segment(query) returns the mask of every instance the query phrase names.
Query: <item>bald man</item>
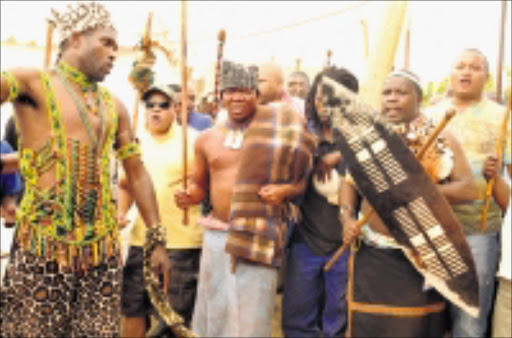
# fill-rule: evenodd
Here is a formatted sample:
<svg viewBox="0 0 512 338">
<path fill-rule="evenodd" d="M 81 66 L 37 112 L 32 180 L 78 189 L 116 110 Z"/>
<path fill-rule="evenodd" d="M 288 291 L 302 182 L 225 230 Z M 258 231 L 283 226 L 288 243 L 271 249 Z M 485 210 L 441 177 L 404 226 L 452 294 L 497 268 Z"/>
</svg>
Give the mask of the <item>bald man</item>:
<svg viewBox="0 0 512 338">
<path fill-rule="evenodd" d="M 259 68 L 259 73 L 258 88 L 260 92 L 259 103 L 262 104 L 267 104 L 272 102 L 281 101 L 283 94 L 283 86 L 284 80 L 283 72 L 281 68 L 276 62 L 272 62 L 262 64 Z"/>
<path fill-rule="evenodd" d="M 305 105 L 304 100 L 297 97 L 291 97 L 284 89 L 284 75 L 281 66 L 273 61 L 259 65 L 259 70 L 258 89 L 260 94 L 258 103 L 264 105 L 276 102 L 282 102 L 290 105 L 304 118 L 304 114 Z"/>
</svg>

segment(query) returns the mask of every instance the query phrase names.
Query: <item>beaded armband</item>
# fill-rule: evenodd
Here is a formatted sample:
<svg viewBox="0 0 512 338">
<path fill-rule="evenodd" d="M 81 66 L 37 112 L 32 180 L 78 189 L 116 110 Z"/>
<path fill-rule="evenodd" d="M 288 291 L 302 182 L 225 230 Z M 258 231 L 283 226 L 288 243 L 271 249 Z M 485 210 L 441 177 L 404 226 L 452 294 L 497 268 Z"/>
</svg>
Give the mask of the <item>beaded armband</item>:
<svg viewBox="0 0 512 338">
<path fill-rule="evenodd" d="M 6 81 L 9 88 L 9 101 L 14 102 L 14 100 L 18 97 L 20 90 L 19 83 L 17 79 L 9 72 L 1 72 L 1 77 L 5 78 Z"/>
<path fill-rule="evenodd" d="M 145 245 L 149 250 L 149 248 L 154 249 L 154 247 L 160 244 L 164 245 L 165 247 L 166 241 L 165 229 L 163 226 L 159 225 L 153 225 L 155 226 L 147 227 L 146 232 L 146 245 Z"/>
<path fill-rule="evenodd" d="M 143 254 L 143 267 L 144 285 L 150 300 L 153 306 L 156 310 L 158 314 L 171 329 L 176 337 L 185 337 L 190 338 L 195 337 L 195 334 L 186 327 L 184 320 L 172 307 L 170 303 L 167 295 L 154 275 L 151 263 L 151 256 L 154 249 L 158 244 L 165 244 L 165 229 L 160 225 L 157 225 L 147 228 Z"/>
<path fill-rule="evenodd" d="M 134 142 L 127 144 L 120 148 L 117 153 L 117 156 L 119 160 L 123 160 L 134 157 L 134 156 L 138 156 L 142 153 L 141 152 L 139 144 L 138 144 Z"/>
</svg>

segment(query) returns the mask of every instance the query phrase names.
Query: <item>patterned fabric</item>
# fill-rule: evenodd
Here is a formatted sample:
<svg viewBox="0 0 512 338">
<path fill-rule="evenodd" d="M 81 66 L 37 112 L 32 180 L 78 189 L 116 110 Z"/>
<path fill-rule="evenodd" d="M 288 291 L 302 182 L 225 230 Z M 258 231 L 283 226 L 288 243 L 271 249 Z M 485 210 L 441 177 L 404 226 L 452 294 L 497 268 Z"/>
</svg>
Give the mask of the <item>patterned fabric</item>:
<svg viewBox="0 0 512 338">
<path fill-rule="evenodd" d="M 296 183 L 307 178 L 312 165 L 312 155 L 315 145 L 312 135 L 306 132 L 301 123 L 300 118 L 293 109 L 285 105 L 276 105 L 270 109 L 258 111 L 246 132 L 241 157 L 241 161 L 236 182 L 231 199 L 231 221 L 232 225 L 225 250 L 235 256 L 266 265 L 279 266 L 281 262 L 285 225 L 282 218 L 285 213 L 285 205 L 272 206 L 263 203 L 259 195 L 259 190 L 264 186 L 270 184 L 279 184 Z"/>
<path fill-rule="evenodd" d="M 80 33 L 100 27 L 109 27 L 115 29 L 109 13 L 104 7 L 104 6 L 96 2 L 78 2 L 72 5 L 68 5 L 66 11 L 60 13 L 53 9 L 49 21 L 53 23 L 58 33 L 57 44 L 59 45 L 74 33 Z"/>
<path fill-rule="evenodd" d="M 485 98 L 462 111 L 459 111 L 448 125 L 447 130 L 456 137 L 463 149 L 471 169 L 473 182 L 477 185 L 479 195 L 477 200 L 472 202 L 453 206 L 454 211 L 466 234 L 480 233 L 482 205 L 486 188 L 486 181 L 480 171 L 487 155 L 496 153 L 497 143 L 501 133 L 501 125 L 506 113 L 505 107 Z M 502 212 L 492 197 L 489 210 L 488 208 L 486 233 L 494 233 L 500 230 L 501 226 Z M 438 121 L 444 113 L 452 104 L 450 100 L 446 100 L 430 108 L 426 113 L 430 115 L 434 121 Z M 509 121 L 505 144 L 503 148 L 503 164 L 512 164 L 511 125 Z"/>
<path fill-rule="evenodd" d="M 223 61 L 222 65 L 221 84 L 221 90 L 224 90 L 228 88 L 249 88 L 253 89 L 257 88 L 258 80 L 258 67 L 254 66 L 244 67 L 243 65 L 228 61 Z"/>
<path fill-rule="evenodd" d="M 3 77 L 6 81 L 9 88 L 9 96 L 8 100 L 13 103 L 17 97 L 18 97 L 20 89 L 19 87 L 19 83 L 15 77 L 9 72 L 1 72 L 1 77 Z"/>
<path fill-rule="evenodd" d="M 107 119 L 108 123 L 106 139 L 102 145 L 100 161 L 98 158 L 98 150 L 86 144 L 66 137 L 62 123 L 60 107 L 57 103 L 56 95 L 47 73 L 42 73 L 42 84 L 45 94 L 52 135 L 40 149 L 22 148 L 20 157 L 21 171 L 25 179 L 26 190 L 17 215 L 17 230 L 16 237 L 23 249 L 52 260 L 56 259 L 61 266 L 70 266 L 75 270 L 84 269 L 101 261 L 106 256 L 110 257 L 113 253 L 113 248 L 117 239 L 117 221 L 115 205 L 112 201 L 110 166 L 111 151 L 117 128 L 117 113 L 110 93 L 102 88 L 100 90 L 108 115 Z M 55 183 L 48 187 L 42 188 L 39 184 L 41 177 L 45 174 L 55 175 Z"/>
<path fill-rule="evenodd" d="M 477 315 L 479 306 L 479 294 L 475 266 L 470 249 L 466 241 L 460 225 L 455 218 L 448 203 L 435 186 L 421 165 L 399 136 L 395 133 L 371 107 L 363 103 L 351 91 L 326 76 L 323 81 L 323 93 L 328 96 L 327 101 L 334 111 L 332 118 L 335 136 L 339 148 L 360 191 L 373 207 L 398 243 L 412 252 L 411 261 L 416 267 L 424 275 L 426 280 L 448 299 L 462 308 L 473 316 Z"/>
<path fill-rule="evenodd" d="M 86 271 L 74 272 L 68 268 L 63 268 L 54 260 L 49 260 L 35 255 L 16 246 L 11 253 L 10 261 L 7 268 L 0 295 L 0 336 L 5 337 L 114 337 L 118 335 L 119 329 L 120 303 L 120 263 L 117 252 L 111 257 L 104 257 L 97 266 Z"/>
<path fill-rule="evenodd" d="M 351 328 L 350 337 L 415 337 L 419 338 L 430 337 L 443 337 L 447 329 L 446 300 L 434 289 L 425 287 L 423 276 L 415 270 L 401 250 L 376 248 L 363 244 L 354 254 L 354 261 L 350 263 L 354 273 L 350 273 L 353 294 L 348 295 L 349 318 L 353 320 L 348 324 Z"/>
<path fill-rule="evenodd" d="M 117 152 L 117 156 L 118 160 L 122 161 L 133 157 L 141 155 L 141 151 L 139 146 L 137 143 L 133 142 L 134 143 L 129 143 L 120 148 Z"/>
</svg>

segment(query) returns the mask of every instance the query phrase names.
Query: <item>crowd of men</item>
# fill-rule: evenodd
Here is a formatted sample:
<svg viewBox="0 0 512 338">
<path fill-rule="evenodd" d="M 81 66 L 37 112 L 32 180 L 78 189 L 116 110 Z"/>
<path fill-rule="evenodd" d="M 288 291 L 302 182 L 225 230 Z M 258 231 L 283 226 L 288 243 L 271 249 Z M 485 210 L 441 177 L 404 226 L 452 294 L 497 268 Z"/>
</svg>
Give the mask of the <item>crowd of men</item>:
<svg viewBox="0 0 512 338">
<path fill-rule="evenodd" d="M 347 69 L 330 65 L 319 72 L 311 83 L 307 75 L 297 70 L 286 79 L 280 66 L 274 62 L 251 66 L 223 60 L 220 75 L 220 106 L 213 91 L 196 106 L 194 93 L 188 89 L 187 131 L 182 126 L 183 87 L 173 83 L 153 84 L 143 92 L 144 128 L 136 138 L 123 100 L 99 85 L 114 66 L 117 50 L 117 32 L 106 9 L 98 3 L 80 3 L 55 16 L 60 56 L 51 71 L 17 68 L 1 73 L 1 103 L 12 102 L 15 114 L 5 134 L 12 144 L 2 141 L 1 211 L 6 226 L 17 227 L 0 293 L 0 336 L 5 337 L 116 336 L 175 335 L 147 290 L 147 267 L 161 281 L 170 305 L 192 332 L 203 337 L 270 337 L 277 292 L 282 292 L 282 330 L 285 337 L 466 337 L 511 337 L 511 256 L 510 177 L 511 173 L 510 108 L 486 98 L 483 88 L 489 72 L 486 56 L 477 49 L 466 49 L 454 60 L 450 75 L 450 95 L 431 107 L 424 107 L 421 81 L 409 70 L 392 71 L 385 80 L 377 120 L 388 126 L 414 154 L 451 108 L 457 112 L 420 161 L 435 188 L 435 198 L 448 202 L 457 220 L 457 231 L 447 231 L 443 223 L 412 238 L 408 247 L 389 223 L 386 210 L 379 209 L 362 224 L 360 220 L 375 208 L 364 181 L 340 145 L 339 134 L 346 131 L 335 121 L 344 101 L 336 87 L 348 91 L 351 100 L 358 100 L 359 80 Z M 470 258 L 462 260 L 476 272 L 476 284 L 440 286 L 429 274 L 430 264 L 415 247 L 431 240 L 439 250 L 432 253 L 444 260 L 447 244 L 470 249 Z M 128 255 L 122 260 L 119 231 L 129 224 L 128 213 L 133 204 L 138 209 L 130 233 Z M 475 291 L 478 299 L 474 307 L 453 295 L 452 287 L 464 294 Z M 324 268 L 341 245 L 352 246 L 328 269 Z M 117 184 L 112 183 L 111 160 L 122 163 Z M 187 189 L 183 189 L 185 148 L 189 170 Z M 368 147 L 376 154 L 387 151 L 378 141 Z M 394 182 L 397 177 L 383 177 L 384 182 Z M 482 205 L 490 204 L 482 219 Z M 411 189 L 397 185 L 398 193 Z M 149 332 L 152 321 L 157 332 Z"/>
</svg>

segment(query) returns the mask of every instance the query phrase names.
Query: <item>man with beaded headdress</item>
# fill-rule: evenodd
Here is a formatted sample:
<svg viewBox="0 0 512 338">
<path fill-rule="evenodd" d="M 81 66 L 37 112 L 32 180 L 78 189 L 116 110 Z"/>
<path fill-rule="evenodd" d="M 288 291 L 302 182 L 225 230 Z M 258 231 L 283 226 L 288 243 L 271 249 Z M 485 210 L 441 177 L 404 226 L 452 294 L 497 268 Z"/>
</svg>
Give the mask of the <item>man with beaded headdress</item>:
<svg viewBox="0 0 512 338">
<path fill-rule="evenodd" d="M 8 72 L 2 72 L 0 91 L 2 103 L 9 101 L 13 103 L 21 135 L 20 150 L 20 167 L 26 183 L 26 189 L 16 221 L 16 235 L 1 292 L 1 318 L 0 335 L 5 336 L 82 336 L 109 337 L 118 335 L 120 284 L 120 259 L 118 242 L 116 209 L 113 203 L 109 170 L 111 154 L 114 149 L 122 162 L 138 207 L 148 229 L 146 240 L 152 243 L 151 260 L 155 271 L 168 271 L 168 260 L 165 250 L 165 238 L 159 223 L 159 215 L 152 183 L 139 157 L 140 152 L 134 140 L 127 110 L 120 100 L 98 85 L 108 74 L 113 66 L 118 48 L 116 31 L 111 21 L 109 13 L 101 4 L 81 2 L 70 6 L 62 13 L 53 11 L 51 19 L 58 33 L 59 55 L 56 67 L 48 71 L 18 68 Z M 168 284 L 168 275 L 164 274 L 164 281 Z"/>
<path fill-rule="evenodd" d="M 202 336 L 258 336 L 265 337 L 271 335 L 271 323 L 277 279 L 277 268 L 281 265 L 285 225 L 282 217 L 286 200 L 302 192 L 311 162 L 313 143 L 311 137 L 305 132 L 300 118 L 290 106 L 260 106 L 256 104 L 259 93 L 257 89 L 258 69 L 224 61 L 221 74 L 221 93 L 228 115 L 227 121 L 219 123 L 199 136 L 195 143 L 195 153 L 192 182 L 186 191 L 179 191 L 175 196 L 177 205 L 182 208 L 197 204 L 204 198 L 205 190 L 209 188 L 211 198 L 212 210 L 209 216 L 200 220 L 205 229 L 201 259 L 198 292 L 192 323 L 192 330 Z"/>
<path fill-rule="evenodd" d="M 349 174 L 347 180 L 343 181 L 340 194 L 340 217 L 344 225 L 343 232 L 344 242 L 350 243 L 360 234 L 362 239 L 359 249 L 354 253 L 353 268 L 351 275 L 353 289 L 349 288 L 349 324 L 351 337 L 388 337 L 392 336 L 421 337 L 434 337 L 443 336 L 446 331 L 446 303 L 443 296 L 426 281 L 423 262 L 397 241 L 387 225 L 378 215 L 373 215 L 360 230 L 354 217 L 357 187 Z M 426 140 L 434 131 L 434 125 L 420 113 L 420 104 L 422 97 L 422 90 L 418 78 L 411 72 L 402 70 L 392 72 L 385 81 L 382 93 L 381 110 L 384 118 L 414 154 L 418 153 Z M 453 205 L 474 198 L 475 190 L 470 178 L 469 166 L 462 149 L 454 137 L 443 131 L 422 159 L 421 164 L 442 195 Z M 367 199 L 363 199 L 362 212 L 367 214 L 371 208 Z"/>
</svg>

